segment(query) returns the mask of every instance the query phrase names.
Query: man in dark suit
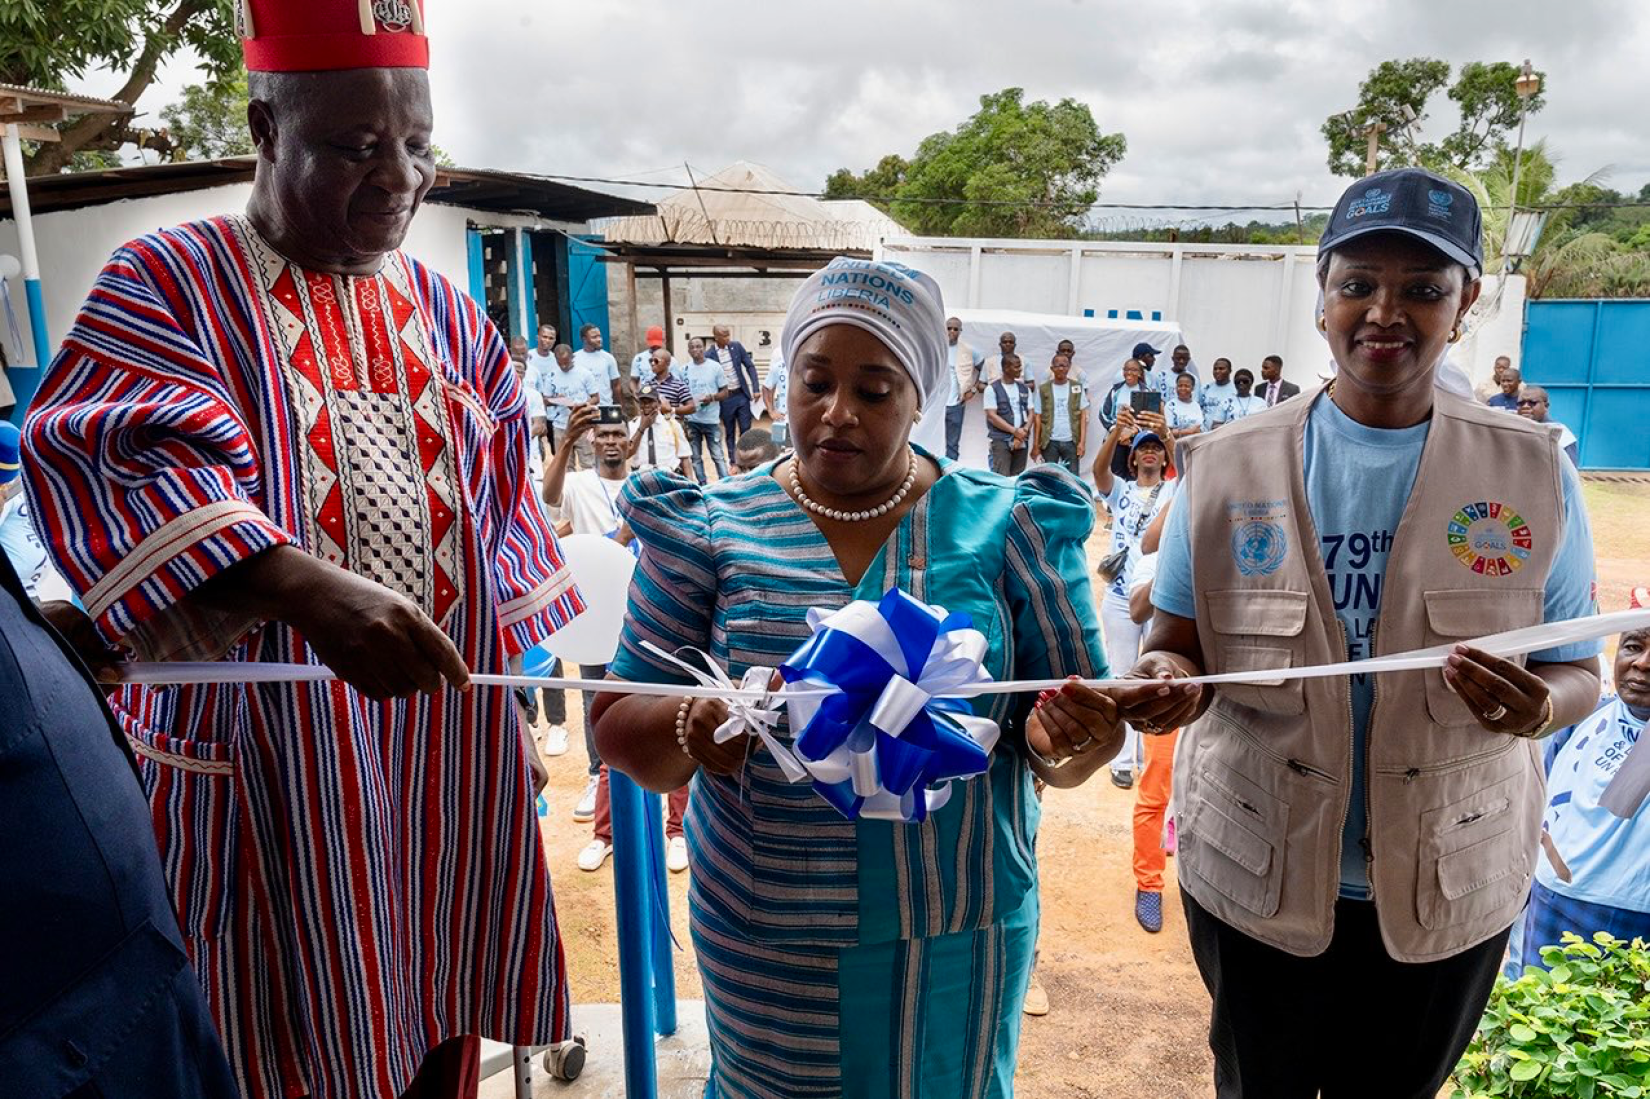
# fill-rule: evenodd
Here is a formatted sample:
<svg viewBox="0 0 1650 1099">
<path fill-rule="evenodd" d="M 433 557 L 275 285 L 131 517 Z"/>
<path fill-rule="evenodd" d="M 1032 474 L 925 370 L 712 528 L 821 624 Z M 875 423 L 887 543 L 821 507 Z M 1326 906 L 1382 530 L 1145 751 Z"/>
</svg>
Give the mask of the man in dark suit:
<svg viewBox="0 0 1650 1099">
<path fill-rule="evenodd" d="M 0 882 L 5 882 L 6 902 L 0 905 L 0 942 L 5 943 L 5 961 L 0 963 L 0 1094 L 32 1097 L 99 1096 L 233 1099 L 239 1094 L 178 930 L 131 753 L 78 650 L 100 664 L 112 664 L 88 621 L 68 604 L 47 604 L 77 639 L 73 649 L 28 598 L 10 561 L 0 553 L 0 800 Z"/>
<path fill-rule="evenodd" d="M 1268 355 L 1262 360 L 1261 370 L 1263 381 L 1255 388 L 1255 395 L 1265 400 L 1269 407 L 1299 394 L 1300 386 L 1282 379 L 1283 361 L 1279 355 Z"/>
<path fill-rule="evenodd" d="M 729 395 L 721 401 L 720 410 L 724 441 L 730 463 L 737 464 L 736 440 L 751 427 L 753 420 L 752 405 L 761 392 L 759 376 L 752 356 L 740 342 L 731 340 L 729 327 L 717 324 L 713 329 L 714 345 L 707 350 L 707 356 L 722 365 Z"/>
</svg>

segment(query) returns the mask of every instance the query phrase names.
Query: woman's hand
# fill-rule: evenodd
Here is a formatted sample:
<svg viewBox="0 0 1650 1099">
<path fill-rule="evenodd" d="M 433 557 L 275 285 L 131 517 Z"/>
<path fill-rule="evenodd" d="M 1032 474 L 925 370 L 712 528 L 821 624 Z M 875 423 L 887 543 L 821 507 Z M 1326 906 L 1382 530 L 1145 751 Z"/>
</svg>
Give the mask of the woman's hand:
<svg viewBox="0 0 1650 1099">
<path fill-rule="evenodd" d="M 714 733 L 728 718 L 727 704 L 720 699 L 694 698 L 687 711 L 685 746 L 686 752 L 699 766 L 712 773 L 725 775 L 736 773 L 744 763 L 751 741 L 749 735 L 740 735 L 719 745 L 715 740 Z"/>
<path fill-rule="evenodd" d="M 1058 689 L 1043 692 L 1026 722 L 1026 741 L 1031 750 L 1046 760 L 1061 761 L 1077 755 L 1097 754 L 1100 762 L 1109 762 L 1122 747 L 1123 737 L 1117 705 L 1105 694 L 1083 686 L 1074 678 Z"/>
<path fill-rule="evenodd" d="M 1167 653 L 1154 651 L 1145 654 L 1125 678 L 1143 680 L 1141 687 L 1113 688 L 1110 692 L 1124 720 L 1143 732 L 1152 735 L 1165 733 L 1183 726 L 1196 717 L 1202 702 L 1203 688 L 1197 684 L 1173 684 L 1174 680 L 1188 677 L 1185 669 Z"/>
<path fill-rule="evenodd" d="M 1538 734 L 1551 716 L 1548 706 L 1551 690 L 1541 677 L 1512 661 L 1493 656 L 1481 650 L 1461 645 L 1447 658 L 1443 673 L 1445 681 L 1475 715 L 1481 728 L 1491 732 L 1522 736 Z"/>
</svg>

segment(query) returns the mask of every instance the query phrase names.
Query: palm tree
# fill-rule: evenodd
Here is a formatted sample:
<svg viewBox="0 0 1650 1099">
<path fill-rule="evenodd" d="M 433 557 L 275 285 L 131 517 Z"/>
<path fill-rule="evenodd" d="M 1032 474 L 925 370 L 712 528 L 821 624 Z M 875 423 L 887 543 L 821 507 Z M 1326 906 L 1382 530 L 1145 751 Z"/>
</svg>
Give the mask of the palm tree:
<svg viewBox="0 0 1650 1099">
<path fill-rule="evenodd" d="M 1628 297 L 1650 295 L 1650 257 L 1623 249 L 1609 234 L 1571 230 L 1574 209 L 1548 209 L 1534 253 L 1515 263 L 1515 269 L 1526 277 L 1526 297 Z M 1513 149 L 1499 149 L 1487 167 L 1476 173 L 1447 166 L 1436 167 L 1473 193 L 1481 206 L 1487 272 L 1500 272 L 1505 266 L 1504 249 L 1512 205 Z M 1578 183 L 1560 189 L 1557 185 L 1557 164 L 1544 139 L 1523 150 L 1516 205 L 1525 209 L 1562 204 L 1568 197 L 1601 186 L 1610 169 L 1600 168 Z"/>
</svg>

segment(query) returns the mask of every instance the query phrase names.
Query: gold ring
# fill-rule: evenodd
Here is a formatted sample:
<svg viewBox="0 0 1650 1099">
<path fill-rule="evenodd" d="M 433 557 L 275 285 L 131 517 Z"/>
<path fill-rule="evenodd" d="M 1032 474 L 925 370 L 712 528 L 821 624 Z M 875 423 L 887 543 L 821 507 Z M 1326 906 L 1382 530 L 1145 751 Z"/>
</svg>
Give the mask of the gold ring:
<svg viewBox="0 0 1650 1099">
<path fill-rule="evenodd" d="M 1508 712 L 1507 707 L 1503 704 L 1498 703 L 1493 710 L 1487 712 L 1483 715 L 1485 720 L 1493 722 L 1501 720 Z"/>
</svg>

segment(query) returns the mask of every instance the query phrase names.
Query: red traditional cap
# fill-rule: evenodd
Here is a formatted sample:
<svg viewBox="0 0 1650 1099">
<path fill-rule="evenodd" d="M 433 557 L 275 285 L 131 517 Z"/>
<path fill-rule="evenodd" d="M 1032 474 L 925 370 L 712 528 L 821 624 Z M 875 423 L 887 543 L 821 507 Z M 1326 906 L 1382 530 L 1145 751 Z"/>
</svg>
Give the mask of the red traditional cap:
<svg viewBox="0 0 1650 1099">
<path fill-rule="evenodd" d="M 361 68 L 428 68 L 429 49 L 423 23 L 422 0 L 235 0 L 247 70 L 271 72 L 339 70 Z"/>
</svg>

